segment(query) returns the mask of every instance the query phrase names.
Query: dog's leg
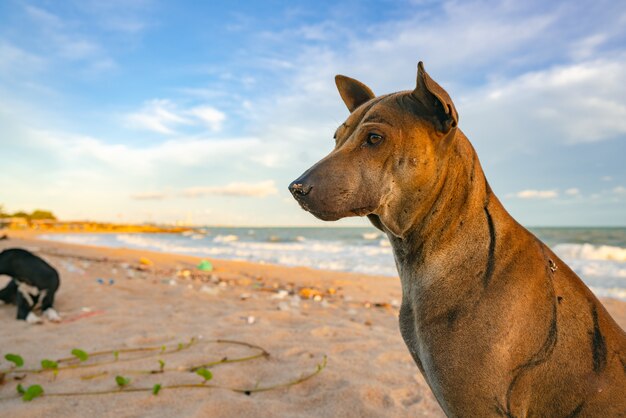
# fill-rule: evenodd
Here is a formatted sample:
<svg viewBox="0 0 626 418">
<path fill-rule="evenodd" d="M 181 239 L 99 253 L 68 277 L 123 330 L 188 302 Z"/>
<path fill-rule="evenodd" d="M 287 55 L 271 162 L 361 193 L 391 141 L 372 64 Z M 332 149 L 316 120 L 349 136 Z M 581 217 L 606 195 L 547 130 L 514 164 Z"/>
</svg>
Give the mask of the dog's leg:
<svg viewBox="0 0 626 418">
<path fill-rule="evenodd" d="M 24 320 L 32 324 L 41 323 L 42 319 L 33 312 L 32 311 L 32 306 L 29 302 L 27 298 L 25 298 L 22 292 L 18 292 L 16 297 L 17 309 L 17 320 Z"/>
<path fill-rule="evenodd" d="M 54 292 L 50 292 L 42 291 L 42 294 L 44 294 L 41 307 L 43 312 L 44 317 L 53 322 L 60 322 L 61 318 L 57 311 L 52 307 L 54 302 Z"/>
<path fill-rule="evenodd" d="M 18 287 L 15 280 L 13 279 L 2 289 L 0 289 L 0 305 L 4 303 L 10 304 L 15 302 Z"/>
<path fill-rule="evenodd" d="M 22 292 L 18 292 L 16 296 L 17 312 L 17 319 L 20 320 L 26 320 L 26 318 L 31 309 L 31 307 L 21 293 Z"/>
<path fill-rule="evenodd" d="M 49 308 L 44 311 L 43 310 L 43 314 L 49 321 L 54 322 L 61 322 L 61 317 L 58 313 L 54 308 Z"/>
<path fill-rule="evenodd" d="M 36 314 L 32 311 L 30 311 L 26 317 L 26 322 L 30 324 L 39 324 L 43 323 L 43 321 L 41 317 Z"/>
</svg>

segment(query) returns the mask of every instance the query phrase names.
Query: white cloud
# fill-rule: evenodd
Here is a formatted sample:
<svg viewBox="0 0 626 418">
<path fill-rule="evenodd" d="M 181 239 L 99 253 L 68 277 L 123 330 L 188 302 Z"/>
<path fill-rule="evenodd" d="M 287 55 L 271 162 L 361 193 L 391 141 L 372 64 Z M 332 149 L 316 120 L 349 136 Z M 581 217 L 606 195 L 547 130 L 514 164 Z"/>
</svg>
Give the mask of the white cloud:
<svg viewBox="0 0 626 418">
<path fill-rule="evenodd" d="M 59 17 L 52 13 L 45 10 L 45 9 L 30 5 L 24 5 L 24 10 L 32 19 L 36 21 L 41 25 L 51 28 L 60 28 L 64 26 L 63 22 Z"/>
<path fill-rule="evenodd" d="M 139 111 L 128 114 L 125 118 L 129 126 L 162 134 L 169 135 L 179 134 L 179 128 L 185 127 L 207 127 L 214 132 L 219 132 L 222 128 L 222 123 L 226 120 L 226 115 L 222 112 L 214 107 L 205 105 L 188 108 L 182 108 L 170 100 L 166 99 L 154 99 L 145 102 L 143 106 Z"/>
<path fill-rule="evenodd" d="M 149 17 L 154 10 L 154 3 L 150 0 L 140 0 L 136 1 L 122 0 L 109 0 L 105 2 L 97 0 L 83 0 L 76 4 L 85 13 L 85 17 L 93 20 L 95 25 L 97 25 L 108 31 L 117 32 L 128 35 L 136 35 L 143 31 L 151 25 Z"/>
<path fill-rule="evenodd" d="M 603 33 L 596 33 L 582 39 L 582 40 L 575 42 L 571 50 L 571 54 L 574 59 L 587 59 L 592 56 L 598 47 L 607 41 L 609 37 Z"/>
<path fill-rule="evenodd" d="M 59 43 L 59 49 L 60 55 L 66 58 L 74 60 L 78 60 L 90 58 L 97 55 L 101 52 L 99 45 L 93 42 L 83 39 L 79 39 L 75 40 L 71 39 L 65 39 Z"/>
<path fill-rule="evenodd" d="M 199 106 L 191 109 L 186 113 L 198 119 L 207 126 L 213 131 L 216 132 L 221 130 L 222 124 L 226 118 L 226 115 L 222 112 L 212 107 L 208 106 Z"/>
<path fill-rule="evenodd" d="M 145 103 L 142 109 L 127 116 L 127 120 L 130 126 L 155 132 L 163 134 L 175 134 L 174 126 L 191 123 L 189 120 L 179 115 L 175 105 L 168 100 L 162 99 L 153 99 Z"/>
<path fill-rule="evenodd" d="M 24 72 L 37 71 L 43 69 L 45 66 L 45 60 L 41 57 L 23 50 L 12 44 L 0 39 L 0 75 L 9 73 L 16 74 L 24 74 Z"/>
<path fill-rule="evenodd" d="M 580 194 L 580 190 L 577 188 L 570 188 L 566 190 L 565 189 L 565 194 L 571 196 L 579 196 Z"/>
<path fill-rule="evenodd" d="M 618 195 L 626 195 L 626 187 L 622 186 L 618 186 L 613 189 L 612 188 L 613 193 L 617 194 Z"/>
<path fill-rule="evenodd" d="M 268 180 L 255 183 L 248 183 L 236 182 L 230 183 L 224 186 L 217 186 L 195 187 L 185 189 L 182 194 L 185 197 L 194 198 L 208 196 L 228 196 L 251 197 L 264 197 L 277 194 L 278 192 L 274 180 Z"/>
<path fill-rule="evenodd" d="M 558 197 L 558 192 L 555 190 L 540 190 L 526 189 L 528 190 L 523 190 L 513 194 L 507 195 L 513 197 L 524 199 L 549 199 Z"/>
<path fill-rule="evenodd" d="M 466 95 L 460 104 L 462 125 L 468 131 L 497 141 L 503 132 L 507 132 L 507 141 L 521 147 L 534 145 L 538 140 L 565 143 L 579 143 L 603 141 L 626 135 L 626 106 L 622 100 L 626 95 L 626 56 L 621 55 L 612 60 L 598 60 L 575 64 L 563 65 L 527 73 L 509 80 L 493 82 L 485 88 Z"/>
<path fill-rule="evenodd" d="M 183 137 L 145 146 L 132 146 L 125 144 L 107 143 L 97 138 L 51 131 L 29 130 L 23 136 L 23 145 L 33 149 L 46 150 L 52 159 L 61 161 L 69 166 L 81 164 L 88 164 L 96 171 L 96 164 L 102 164 L 120 174 L 127 175 L 154 175 L 165 170 L 198 167 L 211 163 L 212 167 L 234 167 L 233 160 L 241 155 L 241 149 L 249 149 L 254 156 L 262 150 L 261 143 L 257 138 L 249 137 L 211 139 Z M 238 161 L 249 162 L 253 160 L 238 158 Z"/>
</svg>

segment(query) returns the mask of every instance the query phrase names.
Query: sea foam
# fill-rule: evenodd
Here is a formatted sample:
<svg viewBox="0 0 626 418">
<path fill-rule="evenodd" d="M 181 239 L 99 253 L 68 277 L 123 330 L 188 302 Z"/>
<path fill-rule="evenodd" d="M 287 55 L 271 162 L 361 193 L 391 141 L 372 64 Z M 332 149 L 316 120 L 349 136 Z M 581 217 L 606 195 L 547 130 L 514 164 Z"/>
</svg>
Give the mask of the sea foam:
<svg viewBox="0 0 626 418">
<path fill-rule="evenodd" d="M 199 234 L 65 234 L 45 235 L 41 238 L 73 243 L 149 250 L 198 256 L 293 266 L 303 266 L 320 269 L 390 276 L 397 276 L 392 249 L 387 238 L 377 233 L 360 230 L 337 229 L 327 231 L 320 229 L 275 229 L 268 231 L 261 228 L 255 230 L 231 228 L 216 230 L 204 230 Z M 563 242 L 552 246 L 556 254 L 577 273 L 598 296 L 606 296 L 626 300 L 626 248 L 598 243 L 571 243 Z"/>
</svg>

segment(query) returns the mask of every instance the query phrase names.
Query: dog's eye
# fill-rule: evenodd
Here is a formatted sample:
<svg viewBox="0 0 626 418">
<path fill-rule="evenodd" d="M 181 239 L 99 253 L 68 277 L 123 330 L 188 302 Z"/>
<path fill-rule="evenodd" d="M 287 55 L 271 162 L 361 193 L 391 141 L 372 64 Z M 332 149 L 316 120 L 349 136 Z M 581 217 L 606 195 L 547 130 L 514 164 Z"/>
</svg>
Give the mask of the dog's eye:
<svg viewBox="0 0 626 418">
<path fill-rule="evenodd" d="M 369 133 L 368 135 L 367 142 L 369 145 L 374 145 L 380 142 L 383 138 L 381 135 L 373 133 Z"/>
</svg>

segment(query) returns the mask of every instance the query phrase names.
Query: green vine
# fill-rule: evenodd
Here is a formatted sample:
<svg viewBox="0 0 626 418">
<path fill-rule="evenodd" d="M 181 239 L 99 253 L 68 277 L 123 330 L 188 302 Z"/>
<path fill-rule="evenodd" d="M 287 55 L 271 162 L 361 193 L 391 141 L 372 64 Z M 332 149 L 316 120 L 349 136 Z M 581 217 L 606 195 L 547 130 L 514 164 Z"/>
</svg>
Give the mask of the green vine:
<svg viewBox="0 0 626 418">
<path fill-rule="evenodd" d="M 239 341 L 218 339 L 203 341 L 203 343 L 211 343 L 241 346 L 256 351 L 250 355 L 234 358 L 224 357 L 218 360 L 208 361 L 197 365 L 167 369 L 165 361 L 158 359 L 159 368 L 148 370 L 126 370 L 124 374 L 115 376 L 116 388 L 110 390 L 75 392 L 45 392 L 42 386 L 34 385 L 24 388 L 20 382 L 16 388 L 17 395 L 25 401 L 30 401 L 36 397 L 86 396 L 141 392 L 152 393 L 155 397 L 164 390 L 197 389 L 222 389 L 249 395 L 253 393 L 266 391 L 293 386 L 310 379 L 318 374 L 326 367 L 327 361 L 326 355 L 316 366 L 315 370 L 284 383 L 266 386 L 257 385 L 251 388 L 243 388 L 223 386 L 206 383 L 213 379 L 213 373 L 208 369 L 223 364 L 244 362 L 262 358 L 269 358 L 269 353 L 260 346 Z M 61 371 L 93 367 L 114 364 L 170 354 L 185 350 L 200 342 L 193 337 L 188 343 L 180 343 L 175 346 L 143 347 L 110 350 L 88 353 L 79 349 L 72 349 L 72 357 L 53 360 L 45 359 L 41 361 L 41 368 L 35 369 L 22 369 L 24 362 L 23 358 L 16 354 L 7 354 L 3 357 L 14 365 L 11 367 L 0 371 L 0 385 L 6 382 L 6 377 L 15 374 L 21 374 L 20 381 L 30 374 L 38 374 L 46 372 L 52 372 L 55 378 Z M 133 387 L 132 380 L 124 375 L 141 374 L 163 374 L 167 372 L 189 372 L 204 379 L 199 383 L 193 383 L 170 385 L 166 385 L 159 383 L 149 387 Z M 102 371 L 91 375 L 81 376 L 84 381 L 109 375 L 109 371 Z M 121 355 L 135 354 L 142 353 L 140 357 L 120 358 Z M 109 357 L 113 359 L 90 362 L 94 358 Z M 2 397 L 0 401 L 14 399 L 14 397 Z"/>
</svg>

